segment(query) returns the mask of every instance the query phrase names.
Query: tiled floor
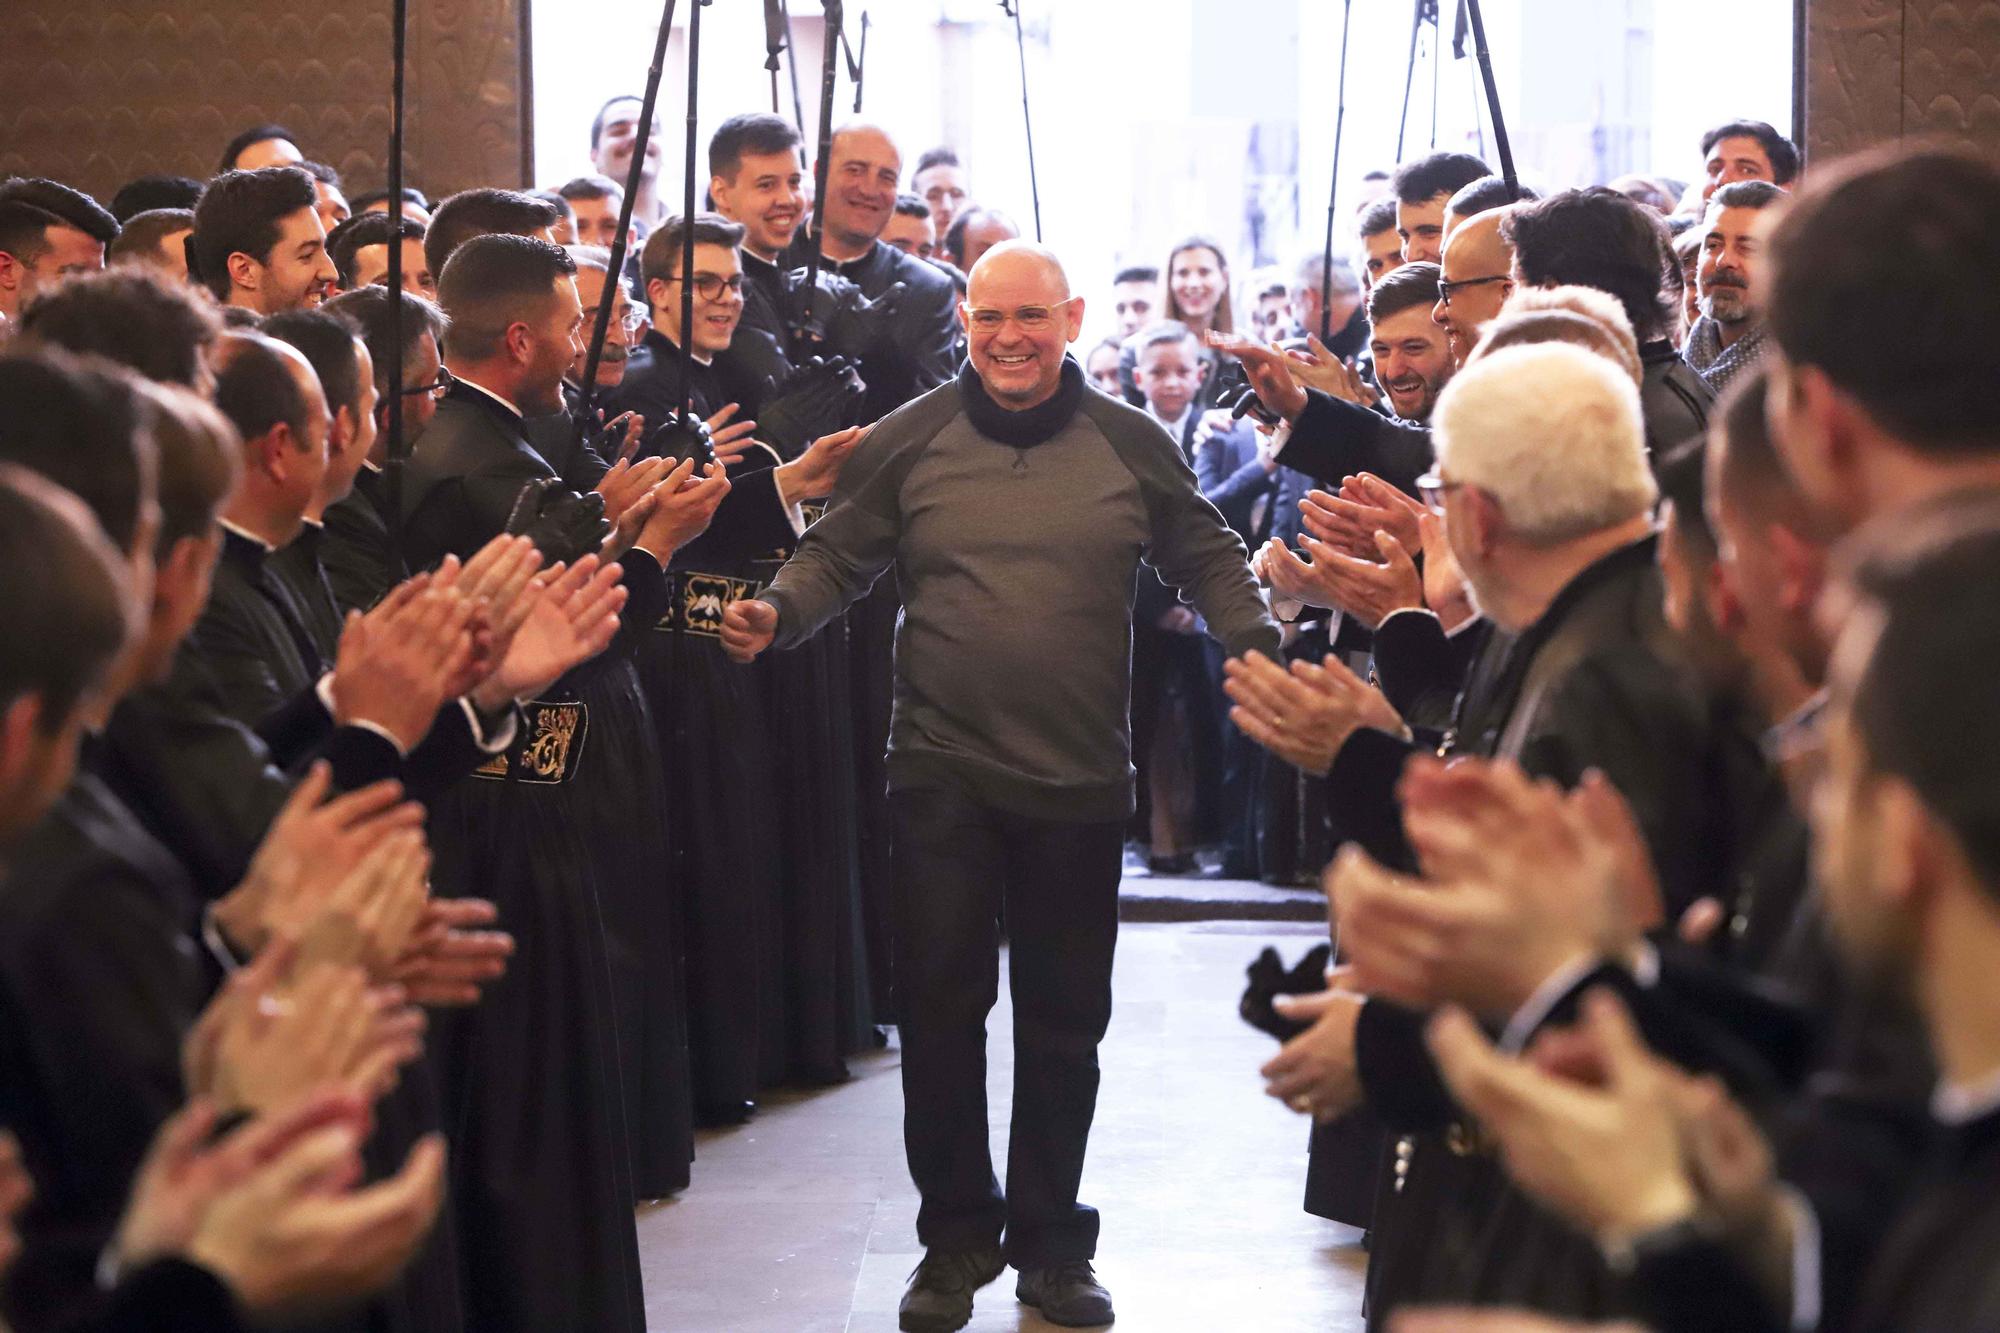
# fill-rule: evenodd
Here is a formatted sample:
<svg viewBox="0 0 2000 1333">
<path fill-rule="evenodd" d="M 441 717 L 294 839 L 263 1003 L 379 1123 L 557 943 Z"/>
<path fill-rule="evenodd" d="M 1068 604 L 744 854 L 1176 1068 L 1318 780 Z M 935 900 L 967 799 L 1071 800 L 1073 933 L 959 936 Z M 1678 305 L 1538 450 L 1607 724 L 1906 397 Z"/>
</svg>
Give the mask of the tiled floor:
<svg viewBox="0 0 2000 1333">
<path fill-rule="evenodd" d="M 1274 922 L 1126 925 L 1121 936 L 1113 1020 L 1083 1196 L 1104 1214 L 1098 1270 L 1114 1294 L 1126 1333 L 1358 1333 L 1363 1256 L 1353 1230 L 1307 1216 L 1299 1207 L 1305 1164 L 1306 1123 L 1263 1096 L 1255 1070 L 1272 1046 L 1234 1014 L 1245 964 L 1268 942 L 1293 959 L 1325 928 Z M 834 1090 L 770 1100 L 750 1126 L 703 1136 L 692 1188 L 683 1198 L 642 1212 L 639 1223 L 650 1329 L 657 1333 L 870 1333 L 892 1329 L 903 1281 L 919 1255 L 913 1231 L 917 1201 L 901 1160 L 898 1055 L 892 1049 L 854 1062 L 855 1081 Z M 1014 1301 L 1010 1274 L 981 1293 L 971 1329 L 978 1333 L 1051 1328 Z M 1005 986 L 990 1029 L 996 1161 L 1002 1162 L 1011 1059 Z"/>
</svg>

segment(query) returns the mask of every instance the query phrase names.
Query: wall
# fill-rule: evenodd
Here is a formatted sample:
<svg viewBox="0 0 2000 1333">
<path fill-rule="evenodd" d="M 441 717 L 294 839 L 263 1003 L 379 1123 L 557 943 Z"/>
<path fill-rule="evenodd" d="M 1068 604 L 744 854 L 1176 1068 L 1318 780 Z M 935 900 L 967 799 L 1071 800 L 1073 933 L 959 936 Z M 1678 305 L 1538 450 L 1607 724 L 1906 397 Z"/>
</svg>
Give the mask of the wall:
<svg viewBox="0 0 2000 1333">
<path fill-rule="evenodd" d="M 1995 0 L 1809 0 L 1806 33 L 1806 136 L 1809 155 L 1825 158 L 1899 136 L 1939 135 L 1970 140 L 1992 149 L 2000 148 L 2000 3 Z"/>
<path fill-rule="evenodd" d="M 147 171 L 207 177 L 225 143 L 242 128 L 269 119 L 294 129 L 304 150 L 339 167 L 352 191 L 380 188 L 388 133 L 390 43 L 389 0 L 324 7 L 294 0 L 5 0 L 5 38 L 0 40 L 0 174 L 48 174 L 108 199 L 120 182 Z M 522 180 L 522 48 L 518 0 L 412 0 L 410 21 L 406 176 L 434 195 L 475 184 Z"/>
</svg>

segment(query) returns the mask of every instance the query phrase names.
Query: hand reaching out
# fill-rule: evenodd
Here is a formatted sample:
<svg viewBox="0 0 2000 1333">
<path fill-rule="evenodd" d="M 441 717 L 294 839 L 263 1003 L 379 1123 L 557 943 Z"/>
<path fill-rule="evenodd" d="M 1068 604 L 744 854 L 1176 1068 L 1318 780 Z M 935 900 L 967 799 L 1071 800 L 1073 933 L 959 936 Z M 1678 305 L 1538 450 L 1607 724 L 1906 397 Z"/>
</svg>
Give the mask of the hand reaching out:
<svg viewBox="0 0 2000 1333">
<path fill-rule="evenodd" d="M 1297 382 L 1291 369 L 1292 363 L 1283 353 L 1244 337 L 1210 331 L 1206 337 L 1209 347 L 1232 354 L 1239 360 L 1249 384 L 1265 408 L 1287 421 L 1294 421 L 1307 404 L 1306 392 Z"/>
<path fill-rule="evenodd" d="M 778 482 L 781 500 L 788 505 L 802 500 L 822 498 L 831 494 L 847 461 L 872 428 L 867 426 L 849 428 L 819 438 L 811 443 L 797 459 L 778 468 Z"/>
<path fill-rule="evenodd" d="M 1318 389 L 1332 397 L 1372 409 L 1379 400 L 1379 396 L 1360 374 L 1354 361 L 1344 363 L 1330 352 L 1316 335 L 1308 334 L 1306 351 L 1293 350 L 1288 354 L 1293 375 L 1307 387 Z"/>
<path fill-rule="evenodd" d="M 733 601 L 725 608 L 721 636 L 724 651 L 730 659 L 740 664 L 749 664 L 773 642 L 778 625 L 778 610 L 769 603 L 754 599 Z"/>
</svg>

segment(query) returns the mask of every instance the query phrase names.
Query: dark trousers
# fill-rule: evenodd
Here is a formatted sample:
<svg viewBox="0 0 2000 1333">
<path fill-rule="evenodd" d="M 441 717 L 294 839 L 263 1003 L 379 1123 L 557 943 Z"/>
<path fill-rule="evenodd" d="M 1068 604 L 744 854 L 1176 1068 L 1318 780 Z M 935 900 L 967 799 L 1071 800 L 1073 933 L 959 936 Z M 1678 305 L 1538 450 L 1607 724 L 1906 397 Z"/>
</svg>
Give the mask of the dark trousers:
<svg viewBox="0 0 2000 1333">
<path fill-rule="evenodd" d="M 1076 1199 L 1100 1080 L 1096 1050 L 1109 1024 L 1123 822 L 1075 824 L 1027 818 L 988 807 L 952 790 L 897 791 L 891 797 L 897 984 L 908 1164 L 922 1198 L 917 1235 L 926 1248 L 973 1249 L 1004 1239 L 1005 1257 L 1018 1268 L 1034 1268 L 1094 1256 L 1099 1216 Z M 998 995 L 998 919 L 1004 905 L 1010 948 L 1010 988 L 1014 1007 L 1015 1072 L 1005 1195 L 995 1178 L 989 1148 L 986 1093 L 985 1020 Z"/>
<path fill-rule="evenodd" d="M 1130 717 L 1139 796 L 1133 826 L 1140 841 L 1150 839 L 1151 760 L 1162 711 L 1175 696 L 1183 701 L 1189 776 L 1193 784 L 1193 841 L 1204 844 L 1218 840 L 1222 825 L 1222 698 L 1211 676 L 1205 644 L 1211 642 L 1206 635 L 1173 633 L 1148 625 L 1135 625 Z"/>
</svg>

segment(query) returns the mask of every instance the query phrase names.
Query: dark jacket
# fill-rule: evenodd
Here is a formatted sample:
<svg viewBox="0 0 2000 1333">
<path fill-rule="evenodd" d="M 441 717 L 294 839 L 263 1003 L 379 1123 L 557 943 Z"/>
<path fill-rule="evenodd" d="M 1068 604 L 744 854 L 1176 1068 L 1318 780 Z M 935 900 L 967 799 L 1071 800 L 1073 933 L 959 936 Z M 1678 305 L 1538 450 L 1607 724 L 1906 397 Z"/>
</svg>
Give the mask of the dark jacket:
<svg viewBox="0 0 2000 1333">
<path fill-rule="evenodd" d="M 951 380 L 959 368 L 955 355 L 958 340 L 957 293 L 950 279 L 940 269 L 877 240 L 862 258 L 824 267 L 856 283 L 870 300 L 879 298 L 898 282 L 906 285 L 895 310 L 889 350 L 861 358 L 861 375 L 867 386 L 861 420 L 875 422 L 913 399 Z M 805 267 L 813 240 L 802 227 L 784 261 L 792 267 Z"/>
<path fill-rule="evenodd" d="M 18 1329 L 45 1329 L 96 1304 L 94 1270 L 122 1215 L 134 1176 L 157 1129 L 183 1102 L 180 1042 L 213 985 L 214 971 L 196 950 L 200 901 L 179 862 L 87 767 L 87 763 L 50 814 L 12 855 L 0 897 L 0 1121 L 15 1130 L 36 1183 L 36 1198 L 21 1220 L 24 1253 L 9 1281 L 9 1304 Z"/>
<path fill-rule="evenodd" d="M 461 382 L 453 387 L 412 452 L 405 489 L 406 548 L 415 567 L 430 568 L 451 553 L 466 559 L 504 528 L 524 485 L 554 477 L 554 471 L 529 443 L 520 418 L 480 391 Z M 621 560 L 628 597 L 614 653 L 651 627 L 665 610 L 668 590 L 659 561 L 642 550 L 632 550 Z"/>
<path fill-rule="evenodd" d="M 1278 456 L 1280 464 L 1307 474 L 1323 485 L 1337 490 L 1343 478 L 1363 472 L 1375 474 L 1409 494 L 1415 494 L 1417 479 L 1430 469 L 1434 458 L 1429 428 L 1334 398 L 1318 390 L 1307 389 L 1307 405 L 1291 428 L 1289 438 Z"/>
<path fill-rule="evenodd" d="M 347 497 L 326 509 L 324 533 L 320 546 L 320 558 L 338 607 L 342 610 L 367 610 L 410 574 L 394 544 L 386 474 L 364 466 Z"/>
<path fill-rule="evenodd" d="M 1640 349 L 1643 372 L 1641 400 L 1648 456 L 1657 461 L 1674 447 L 1704 432 L 1715 395 L 1701 376 L 1690 367 L 1669 341 L 1661 340 L 1645 344 Z"/>
</svg>

